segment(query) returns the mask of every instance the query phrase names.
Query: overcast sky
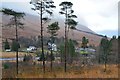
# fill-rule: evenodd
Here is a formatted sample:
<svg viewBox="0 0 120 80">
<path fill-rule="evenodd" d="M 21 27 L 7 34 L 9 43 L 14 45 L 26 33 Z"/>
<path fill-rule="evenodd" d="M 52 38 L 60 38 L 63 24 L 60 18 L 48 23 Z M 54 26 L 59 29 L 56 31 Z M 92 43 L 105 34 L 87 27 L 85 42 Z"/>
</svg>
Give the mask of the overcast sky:
<svg viewBox="0 0 120 80">
<path fill-rule="evenodd" d="M 55 10 L 56 15 L 60 15 L 58 13 L 60 9 L 59 6 L 59 4 L 63 1 L 69 1 L 73 3 L 73 8 L 75 12 L 75 13 L 78 17 L 78 20 L 79 24 L 85 25 L 86 26 L 95 32 L 98 33 L 105 35 L 111 36 L 112 35 L 117 35 L 118 33 L 118 3 L 120 0 L 52 0 L 56 3 L 54 4 L 58 7 Z M 6 6 L 4 7 L 12 8 L 16 10 L 21 10 L 19 11 L 26 12 L 32 14 L 37 14 L 33 11 L 31 11 L 31 5 L 29 4 L 30 0 L 0 0 L 3 2 L 21 2 L 21 4 L 20 3 L 18 4 L 5 5 L 4 3 L 3 7 Z M 20 6 L 22 7 L 18 6 L 16 5 L 22 5 Z M 58 18 L 60 17 L 55 17 Z"/>
</svg>

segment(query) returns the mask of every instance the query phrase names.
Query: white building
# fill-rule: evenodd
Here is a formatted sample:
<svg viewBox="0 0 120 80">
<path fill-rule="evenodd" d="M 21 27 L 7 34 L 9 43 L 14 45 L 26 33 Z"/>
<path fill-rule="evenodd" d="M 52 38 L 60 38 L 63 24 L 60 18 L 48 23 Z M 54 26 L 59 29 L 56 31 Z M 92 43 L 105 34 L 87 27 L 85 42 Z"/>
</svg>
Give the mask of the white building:
<svg viewBox="0 0 120 80">
<path fill-rule="evenodd" d="M 27 48 L 27 51 L 31 51 L 36 50 L 36 47 L 34 46 L 29 46 L 29 48 Z"/>
<path fill-rule="evenodd" d="M 53 51 L 57 51 L 57 45 L 53 43 L 54 44 L 48 43 L 48 48 L 51 49 L 51 47 Z"/>
</svg>

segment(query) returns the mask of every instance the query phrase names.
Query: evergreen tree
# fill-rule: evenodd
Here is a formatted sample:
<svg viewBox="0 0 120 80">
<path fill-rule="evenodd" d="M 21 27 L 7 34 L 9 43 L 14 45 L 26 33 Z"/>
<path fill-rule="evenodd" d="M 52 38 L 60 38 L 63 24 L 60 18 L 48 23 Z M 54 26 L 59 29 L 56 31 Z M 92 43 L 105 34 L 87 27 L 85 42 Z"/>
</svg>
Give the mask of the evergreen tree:
<svg viewBox="0 0 120 80">
<path fill-rule="evenodd" d="M 110 54 L 111 48 L 111 41 L 108 40 L 106 36 L 105 37 L 101 39 L 100 46 L 100 53 L 98 53 L 102 55 L 99 55 L 101 61 L 102 60 L 104 63 L 105 67 L 104 71 L 106 71 L 106 66 L 108 59 L 108 55 Z"/>
<path fill-rule="evenodd" d="M 81 54 L 85 57 L 84 58 L 82 63 L 84 63 L 82 64 L 87 63 L 87 58 L 86 58 L 88 55 L 88 53 L 86 53 L 85 48 L 89 47 L 87 45 L 89 41 L 85 36 L 82 38 L 82 46 L 81 46 L 84 50 L 84 54 Z"/>
<path fill-rule="evenodd" d="M 67 54 L 67 57 L 70 59 L 67 59 L 71 64 L 73 60 L 73 56 L 74 58 L 76 56 L 75 51 L 75 46 L 73 40 L 69 39 L 71 40 L 68 40 L 67 44 L 68 44 L 67 52 L 69 52 L 69 54 Z M 65 47 L 62 43 L 60 46 L 61 61 L 64 61 L 62 60 L 66 58 L 64 58 Z"/>
<path fill-rule="evenodd" d="M 60 52 L 61 62 L 63 62 L 64 56 L 65 49 L 64 51 L 65 47 L 64 49 L 64 44 L 62 43 L 59 48 L 60 50 Z"/>
<path fill-rule="evenodd" d="M 73 58 L 75 55 L 75 46 L 72 40 L 70 39 L 68 43 L 68 50 L 70 59 L 69 57 L 69 60 L 71 64 L 73 62 Z"/>
<path fill-rule="evenodd" d="M 18 40 L 18 26 L 19 28 L 23 28 L 23 26 L 24 24 L 20 21 L 23 17 L 24 19 L 25 13 L 17 12 L 11 9 L 3 8 L 0 12 L 1 12 L 6 15 L 12 16 L 13 17 L 9 20 L 11 20 L 10 23 L 7 24 L 7 26 L 15 25 L 16 41 L 16 44 L 19 45 Z M 16 59 L 17 57 L 16 62 L 16 70 L 18 75 L 18 47 L 15 49 L 16 53 Z"/>
<path fill-rule="evenodd" d="M 68 19 L 74 18 L 78 18 L 76 17 L 78 16 L 74 15 L 73 16 L 74 10 L 72 10 L 72 8 L 73 4 L 70 2 L 65 1 L 63 2 L 62 2 L 58 5 L 61 6 L 62 6 L 61 11 L 59 13 L 63 15 L 65 15 L 65 54 L 64 55 L 65 59 L 65 63 L 64 70 L 66 73 L 66 62 L 67 48 L 67 41 L 68 31 L 67 33 L 68 29 L 67 31 L 68 27 Z"/>
<path fill-rule="evenodd" d="M 44 13 L 45 15 L 46 16 L 46 13 L 50 14 L 50 17 L 53 13 L 53 10 L 52 9 L 57 7 L 55 5 L 54 7 L 54 2 L 51 0 L 31 0 L 30 4 L 33 4 L 34 8 L 32 8 L 32 10 L 37 11 L 40 16 L 40 20 L 41 30 L 41 44 L 43 59 L 42 58 L 43 62 L 43 71 L 45 74 L 45 67 L 44 54 L 44 48 L 43 44 L 44 46 L 43 41 L 43 24 L 45 23 L 50 20 L 48 17 L 44 17 L 43 16 Z M 44 23 L 43 22 L 44 20 Z"/>
<path fill-rule="evenodd" d="M 87 45 L 89 41 L 85 36 L 82 38 L 82 46 L 81 47 L 85 49 L 86 47 L 87 49 Z"/>
<path fill-rule="evenodd" d="M 71 33 L 69 30 L 69 28 L 72 32 L 72 36 L 74 40 L 74 35 L 73 30 L 75 30 L 78 23 L 78 21 L 77 23 L 74 19 L 70 18 L 69 18 L 67 23 L 68 25 L 68 29 L 67 33 L 68 39 L 69 41 L 69 33 Z M 70 52 L 69 51 L 70 51 L 68 47 L 68 54 L 69 54 L 68 59 L 71 63 L 72 62 L 71 55 L 70 57 Z M 70 45 L 68 44 L 67 44 L 68 46 Z M 72 40 L 72 42 L 73 42 L 73 41 Z"/>
<path fill-rule="evenodd" d="M 53 50 L 52 49 L 52 45 L 54 42 L 54 40 L 57 35 L 57 31 L 60 29 L 59 26 L 58 22 L 55 22 L 50 25 L 48 25 L 47 30 L 48 28 L 48 32 L 51 36 L 51 42 L 50 40 L 51 46 L 51 72 L 52 70 L 52 60 L 54 60 Z"/>
<path fill-rule="evenodd" d="M 20 44 L 15 41 L 17 40 L 13 40 L 12 42 L 11 49 L 12 51 L 16 51 L 20 48 Z"/>
<path fill-rule="evenodd" d="M 10 49 L 10 46 L 8 41 L 7 38 L 5 42 L 4 45 L 5 43 L 4 47 L 5 51 L 7 49 Z"/>
</svg>

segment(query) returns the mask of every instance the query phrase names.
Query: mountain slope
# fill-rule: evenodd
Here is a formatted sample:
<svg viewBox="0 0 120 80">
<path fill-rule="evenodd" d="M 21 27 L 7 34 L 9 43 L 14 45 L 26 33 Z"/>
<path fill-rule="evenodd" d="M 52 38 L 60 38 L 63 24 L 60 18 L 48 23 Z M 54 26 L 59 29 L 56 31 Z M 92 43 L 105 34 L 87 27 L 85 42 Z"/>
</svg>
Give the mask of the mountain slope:
<svg viewBox="0 0 120 80">
<path fill-rule="evenodd" d="M 25 19 L 21 21 L 25 23 L 23 31 L 22 29 L 17 30 L 19 31 L 18 32 L 19 36 L 23 36 L 27 37 L 36 36 L 40 35 L 40 27 L 39 16 L 29 15 L 31 14 L 26 14 Z M 69 38 L 75 39 L 76 40 L 80 42 L 81 42 L 82 37 L 85 36 L 89 39 L 90 44 L 98 45 L 100 41 L 101 37 L 97 35 L 93 35 L 96 34 L 91 30 L 85 26 L 78 24 L 77 27 L 78 28 L 81 30 L 71 30 L 69 34 Z M 44 26 L 44 36 L 49 37 L 49 34 L 47 32 L 47 28 L 46 30 L 47 25 L 55 21 L 58 21 L 59 22 L 60 30 L 58 32 L 58 37 L 64 37 L 64 20 L 60 19 L 53 19 L 49 22 L 48 22 L 45 24 L 44 24 L 43 28 Z M 3 27 L 2 30 L 2 37 L 3 39 L 8 38 L 15 38 L 15 29 L 14 27 L 8 28 L 10 27 Z M 9 22 L 10 17 L 6 16 L 4 16 L 3 14 L 2 19 L 3 26 Z M 94 34 L 89 34 L 92 33 Z M 86 33 L 87 32 L 89 33 Z"/>
</svg>

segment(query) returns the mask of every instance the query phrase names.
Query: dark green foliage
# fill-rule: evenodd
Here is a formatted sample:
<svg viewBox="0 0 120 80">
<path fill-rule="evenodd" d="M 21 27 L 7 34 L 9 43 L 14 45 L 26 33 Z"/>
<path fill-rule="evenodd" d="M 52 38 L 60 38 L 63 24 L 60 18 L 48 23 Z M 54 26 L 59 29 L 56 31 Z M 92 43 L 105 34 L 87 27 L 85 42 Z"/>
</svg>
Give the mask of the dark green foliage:
<svg viewBox="0 0 120 80">
<path fill-rule="evenodd" d="M 65 1 L 60 4 L 58 5 L 61 6 L 65 6 L 69 8 L 71 8 L 73 4 L 70 2 Z M 61 9 L 64 10 L 64 9 L 65 8 Z"/>
<path fill-rule="evenodd" d="M 31 4 L 33 4 L 34 8 L 32 8 L 32 10 L 41 12 L 37 14 L 41 15 L 40 16 L 41 32 L 41 43 L 42 51 L 42 55 L 43 59 L 42 57 L 43 63 L 43 71 L 45 74 L 45 68 L 44 55 L 44 50 L 43 41 L 44 43 L 43 38 L 43 24 L 45 23 L 50 20 L 48 17 L 43 17 L 43 14 L 46 13 L 47 13 L 51 16 L 53 14 L 53 10 L 51 9 L 56 8 L 56 5 L 55 7 L 53 3 L 55 3 L 51 0 L 52 1 L 47 0 L 43 0 L 39 1 L 41 0 L 35 1 L 32 0 L 30 3 Z M 43 22 L 44 20 L 44 23 Z"/>
<path fill-rule="evenodd" d="M 61 61 L 62 62 L 64 58 L 64 57 L 65 53 L 64 55 L 65 51 L 64 48 L 65 50 L 64 45 L 65 44 L 61 44 L 59 48 L 60 52 L 58 53 L 60 53 Z"/>
<path fill-rule="evenodd" d="M 67 54 L 68 59 L 72 60 L 69 62 L 72 62 L 74 56 L 75 58 L 76 55 L 75 50 L 75 46 L 74 41 L 70 39 L 67 43 L 68 45 L 67 52 L 70 52 L 68 53 Z M 65 51 L 63 43 L 62 45 L 61 43 L 60 48 L 61 60 L 65 58 L 64 57 L 65 53 L 64 54 Z"/>
<path fill-rule="evenodd" d="M 112 39 L 116 39 L 116 36 L 113 36 Z"/>
<path fill-rule="evenodd" d="M 67 54 L 66 56 L 67 52 L 67 42 L 68 32 L 67 31 L 69 31 L 68 23 L 68 20 L 70 23 L 70 20 L 68 19 L 77 18 L 76 14 L 75 16 L 74 14 L 73 16 L 74 10 L 72 10 L 72 8 L 73 4 L 70 2 L 65 1 L 63 2 L 62 2 L 58 5 L 62 7 L 60 12 L 58 12 L 62 15 L 65 15 L 65 48 L 64 46 L 65 50 L 65 56 L 64 54 L 65 58 L 65 64 L 64 69 L 66 73 L 66 60 Z M 72 27 L 73 27 L 73 26 L 72 25 Z M 67 30 L 67 29 L 68 29 L 68 30 Z"/>
<path fill-rule="evenodd" d="M 53 23 L 49 25 L 48 24 L 47 30 L 48 28 L 48 33 L 50 34 L 51 42 L 54 43 L 55 41 L 55 37 L 57 36 L 57 32 L 60 28 L 58 22 L 55 22 Z"/>
<path fill-rule="evenodd" d="M 23 26 L 25 24 L 21 23 L 21 20 L 20 22 L 21 18 L 24 18 L 25 14 L 26 13 L 17 12 L 11 9 L 4 8 L 0 11 L 6 15 L 9 15 L 13 17 L 10 19 L 12 21 L 6 25 L 8 26 L 15 25 L 16 37 L 16 41 L 13 45 L 12 43 L 12 50 L 15 51 L 16 51 L 16 56 L 17 60 L 16 58 L 16 65 L 17 63 L 16 67 L 17 75 L 18 73 L 18 49 L 20 46 L 18 42 L 18 26 L 19 28 L 23 28 Z"/>
<path fill-rule="evenodd" d="M 77 56 L 76 55 L 75 50 L 75 46 L 72 40 L 70 39 L 67 44 L 68 44 L 68 55 L 67 53 L 68 57 L 68 62 L 71 64 L 73 61 L 73 57 Z"/>
<path fill-rule="evenodd" d="M 105 38 L 102 38 L 100 45 L 100 48 L 107 54 L 109 54 L 111 47 L 112 46 L 111 41 L 108 40 L 107 37 L 103 37 Z"/>
<path fill-rule="evenodd" d="M 42 53 L 40 56 L 40 59 L 37 61 L 46 61 L 46 59 L 43 55 Z"/>
<path fill-rule="evenodd" d="M 109 41 L 117 40 L 116 36 L 112 36 L 111 40 Z"/>
<path fill-rule="evenodd" d="M 11 49 L 12 51 L 16 51 L 20 48 L 20 44 L 17 42 L 15 41 L 17 40 L 13 40 L 12 42 Z"/>
<path fill-rule="evenodd" d="M 120 40 L 120 36 L 118 36 L 118 40 Z"/>
<path fill-rule="evenodd" d="M 69 46 L 68 46 L 70 57 L 74 57 L 75 55 L 75 47 L 73 41 L 70 39 L 68 43 Z"/>
<path fill-rule="evenodd" d="M 55 38 L 57 35 L 57 31 L 60 29 L 59 26 L 58 22 L 55 22 L 53 23 L 49 25 L 48 24 L 47 30 L 48 28 L 48 32 L 51 36 L 50 35 L 51 41 L 53 44 L 55 42 Z"/>
<path fill-rule="evenodd" d="M 118 36 L 118 44 L 120 44 L 120 36 Z M 120 45 L 117 46 L 120 47 Z"/>
<path fill-rule="evenodd" d="M 101 39 L 100 46 L 100 54 L 99 52 L 100 56 L 99 54 L 100 59 L 99 57 L 101 63 L 102 61 L 105 65 L 105 72 L 106 70 L 106 66 L 108 59 L 108 55 L 110 55 L 111 48 L 112 44 L 111 46 L 111 41 L 108 40 L 106 36 L 105 37 Z"/>
<path fill-rule="evenodd" d="M 46 0 L 42 0 L 44 1 L 38 1 L 36 2 L 32 1 L 29 3 L 34 5 L 34 8 L 30 8 L 35 11 L 42 11 L 38 14 L 43 14 L 41 15 L 48 13 L 46 14 L 52 15 L 53 13 L 52 9 L 57 7 L 55 5 L 54 7 L 54 2 L 52 1 Z M 51 20 L 47 17 L 43 17 L 43 15 L 41 19 L 46 22 L 47 21 Z M 43 10 L 41 10 L 41 9 L 42 9 Z"/>
<path fill-rule="evenodd" d="M 50 39 L 51 37 L 51 41 L 50 41 L 52 45 L 54 42 L 55 42 L 55 38 L 57 35 L 57 31 L 60 29 L 59 26 L 58 22 L 55 22 L 50 25 L 48 25 L 47 30 L 48 28 L 48 32 L 51 36 Z M 51 47 L 51 56 L 50 54 L 51 60 L 51 72 L 52 70 L 52 61 L 55 59 L 53 53 L 52 46 Z"/>
<path fill-rule="evenodd" d="M 10 22 L 5 26 L 10 26 L 11 27 L 12 26 L 13 28 L 13 25 L 18 25 L 16 26 L 22 29 L 24 28 L 23 25 L 25 24 L 20 21 L 21 18 L 24 19 L 25 13 L 19 12 L 17 12 L 11 9 L 5 8 L 4 8 L 0 11 L 5 15 L 7 15 L 12 16 L 10 20 Z"/>
<path fill-rule="evenodd" d="M 87 48 L 87 45 L 89 41 L 86 37 L 83 37 L 82 40 L 82 46 L 80 47 L 84 48 Z"/>
<path fill-rule="evenodd" d="M 3 8 L 0 12 L 5 13 L 3 14 L 8 15 L 17 16 L 17 18 L 21 18 L 22 17 L 23 18 L 25 14 L 26 13 L 17 12 L 11 9 Z M 22 15 L 21 16 L 21 14 L 22 14 Z"/>
<path fill-rule="evenodd" d="M 8 64 L 4 64 L 4 69 L 8 69 L 9 67 L 9 65 Z"/>
<path fill-rule="evenodd" d="M 56 36 L 57 35 L 56 32 L 60 29 L 59 26 L 58 22 L 55 22 L 50 25 L 48 25 L 47 30 L 48 28 L 48 33 L 52 36 Z"/>
<path fill-rule="evenodd" d="M 73 19 L 68 19 L 68 24 L 69 28 L 75 30 L 76 29 L 75 26 L 77 26 L 78 22 L 77 22 Z"/>
<path fill-rule="evenodd" d="M 118 44 L 118 39 L 116 37 L 112 37 L 114 38 L 111 38 L 110 43 L 111 43 L 111 47 L 110 52 L 108 58 L 108 63 L 117 64 L 118 64 L 118 47 L 119 49 Z"/>
<path fill-rule="evenodd" d="M 65 14 L 66 18 L 66 22 L 65 22 L 68 26 L 68 32 L 69 30 L 70 29 L 76 29 L 75 26 L 79 23 L 77 22 L 72 18 L 77 18 L 76 14 L 75 16 L 74 14 L 73 16 L 74 10 L 71 9 L 73 5 L 71 2 L 63 1 L 65 2 L 63 2 L 58 6 L 64 6 L 60 9 L 62 10 L 58 13 L 63 14 Z"/>
<path fill-rule="evenodd" d="M 5 51 L 7 49 L 10 49 L 10 46 L 8 41 L 7 38 L 5 42 L 4 45 L 5 43 L 4 47 Z"/>
</svg>

